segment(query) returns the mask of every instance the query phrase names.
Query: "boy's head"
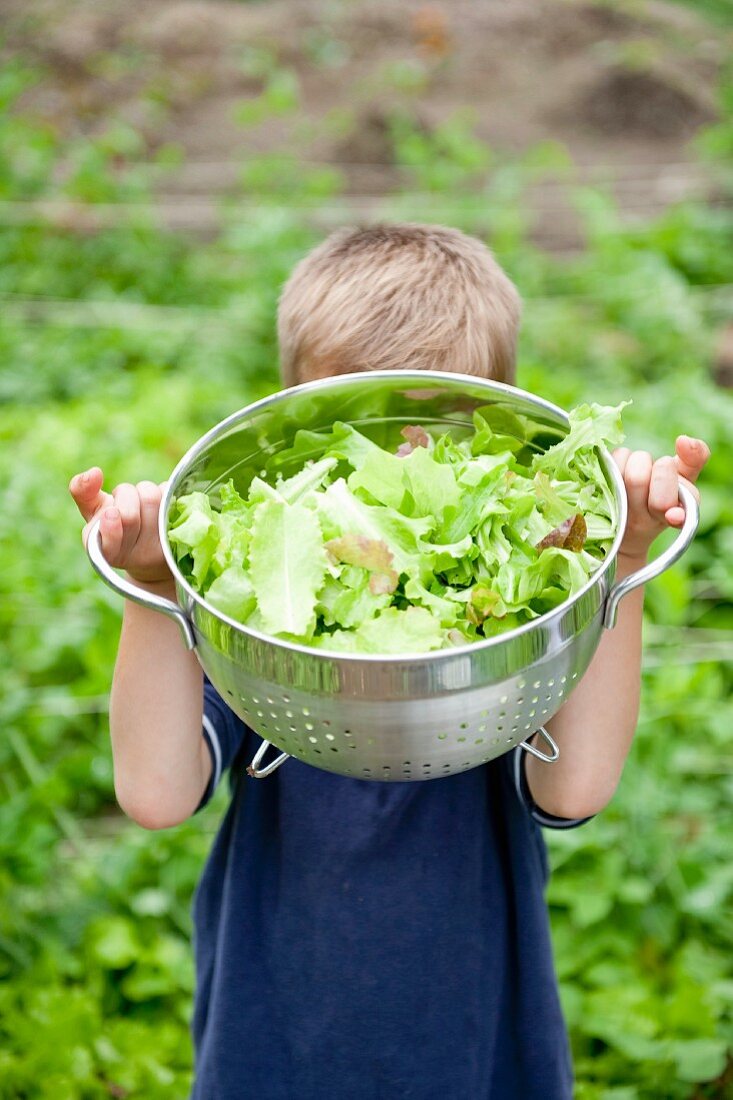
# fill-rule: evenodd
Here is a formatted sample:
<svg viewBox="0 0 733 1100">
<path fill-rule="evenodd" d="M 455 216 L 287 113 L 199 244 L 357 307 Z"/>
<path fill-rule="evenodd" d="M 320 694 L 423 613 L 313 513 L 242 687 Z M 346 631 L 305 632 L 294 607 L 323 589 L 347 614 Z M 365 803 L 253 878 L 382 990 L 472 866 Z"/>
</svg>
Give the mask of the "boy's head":
<svg viewBox="0 0 733 1100">
<path fill-rule="evenodd" d="M 521 307 L 518 291 L 482 242 L 455 229 L 440 226 L 405 223 L 335 231 L 296 266 L 280 295 L 278 318 L 281 374 L 285 387 L 318 378 L 359 371 L 395 369 L 428 369 L 459 372 L 514 383 L 516 343 Z"/>
</svg>

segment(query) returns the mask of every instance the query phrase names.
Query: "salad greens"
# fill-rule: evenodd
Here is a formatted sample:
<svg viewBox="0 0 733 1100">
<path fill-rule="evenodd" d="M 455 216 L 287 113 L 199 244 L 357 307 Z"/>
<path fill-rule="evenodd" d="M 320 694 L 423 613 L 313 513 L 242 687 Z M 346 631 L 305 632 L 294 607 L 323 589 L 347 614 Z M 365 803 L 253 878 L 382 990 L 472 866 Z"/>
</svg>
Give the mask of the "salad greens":
<svg viewBox="0 0 733 1100">
<path fill-rule="evenodd" d="M 348 423 L 336 422 L 330 431 L 299 430 L 288 450 L 277 454 L 277 472 L 253 478 L 245 498 L 231 481 L 216 488 L 216 497 L 197 490 L 177 498 L 170 513 L 169 539 L 183 574 L 214 608 L 260 632 L 332 651 L 394 654 L 421 652 L 474 642 L 517 627 L 555 608 L 580 588 L 605 557 L 616 533 L 618 517 L 614 492 L 602 470 L 596 446 L 622 442 L 621 413 L 625 403 L 616 407 L 581 405 L 570 414 L 570 430 L 562 440 L 541 448 L 537 424 L 495 404 L 474 411 L 472 435 L 457 439 L 448 432 L 435 437 L 422 425 L 405 425 L 391 450 L 383 448 Z M 290 463 L 298 472 L 286 478 L 281 471 Z"/>
</svg>

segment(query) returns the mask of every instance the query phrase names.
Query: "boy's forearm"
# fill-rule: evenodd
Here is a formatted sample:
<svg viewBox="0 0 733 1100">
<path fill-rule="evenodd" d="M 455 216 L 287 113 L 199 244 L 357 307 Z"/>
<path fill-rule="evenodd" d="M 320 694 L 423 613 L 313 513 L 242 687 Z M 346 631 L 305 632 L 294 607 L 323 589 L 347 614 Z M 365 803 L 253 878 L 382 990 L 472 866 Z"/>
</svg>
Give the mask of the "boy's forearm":
<svg viewBox="0 0 733 1100">
<path fill-rule="evenodd" d="M 616 627 L 606 631 L 587 671 L 561 710 L 546 725 L 561 750 L 557 763 L 547 764 L 528 754 L 526 762 L 527 779 L 533 799 L 547 813 L 570 818 L 582 818 L 598 812 L 608 803 L 618 784 L 637 724 L 640 694 L 643 587 L 627 595 L 620 603 Z M 617 579 L 641 568 L 646 561 L 619 557 Z"/>
<path fill-rule="evenodd" d="M 121 808 L 140 824 L 150 828 L 161 828 L 180 823 L 195 811 L 210 774 L 210 758 L 202 733 L 203 674 L 195 655 L 185 649 L 177 624 L 161 614 L 126 601 L 110 699 L 110 727 L 114 764 L 115 791 Z M 176 599 L 172 583 L 168 585 L 144 585 L 159 594 Z"/>
</svg>

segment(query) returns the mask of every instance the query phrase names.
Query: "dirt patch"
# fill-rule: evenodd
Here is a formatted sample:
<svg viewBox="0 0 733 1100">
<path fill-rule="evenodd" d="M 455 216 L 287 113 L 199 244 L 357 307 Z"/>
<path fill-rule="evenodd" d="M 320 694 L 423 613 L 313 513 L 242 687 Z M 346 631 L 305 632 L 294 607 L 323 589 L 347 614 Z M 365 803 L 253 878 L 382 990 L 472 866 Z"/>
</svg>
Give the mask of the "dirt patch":
<svg viewBox="0 0 733 1100">
<path fill-rule="evenodd" d="M 273 0 L 258 3 L 217 0 L 78 0 L 73 6 L 61 0 L 0 0 L 6 52 L 17 52 L 46 68 L 47 78 L 27 94 L 26 103 L 64 132 L 96 134 L 118 119 L 141 131 L 151 154 L 164 142 L 180 145 L 186 161 L 171 189 L 182 194 L 205 192 L 214 197 L 234 184 L 239 161 L 284 146 L 304 163 L 329 161 L 343 168 L 349 193 L 382 193 L 394 180 L 394 155 L 388 119 L 393 109 L 411 110 L 424 128 L 436 127 L 461 109 L 473 111 L 476 133 L 501 155 L 518 153 L 544 140 L 559 143 L 580 166 L 602 166 L 608 178 L 645 175 L 651 167 L 691 162 L 688 140 L 699 126 L 713 117 L 713 88 L 730 46 L 721 31 L 675 3 L 569 0 L 405 0 L 398 6 L 391 0 Z M 260 124 L 242 124 L 240 106 L 251 103 L 266 86 L 268 64 L 288 68 L 297 84 L 300 108 Z M 652 177 L 647 195 L 634 192 L 635 201 L 655 202 L 656 182 Z"/>
<path fill-rule="evenodd" d="M 631 134 L 652 140 L 688 140 L 699 127 L 712 121 L 715 116 L 713 109 L 695 89 L 683 87 L 673 79 L 651 72 L 637 72 L 616 68 L 605 74 L 589 88 L 583 112 L 584 120 L 599 132 L 614 137 Z"/>
</svg>

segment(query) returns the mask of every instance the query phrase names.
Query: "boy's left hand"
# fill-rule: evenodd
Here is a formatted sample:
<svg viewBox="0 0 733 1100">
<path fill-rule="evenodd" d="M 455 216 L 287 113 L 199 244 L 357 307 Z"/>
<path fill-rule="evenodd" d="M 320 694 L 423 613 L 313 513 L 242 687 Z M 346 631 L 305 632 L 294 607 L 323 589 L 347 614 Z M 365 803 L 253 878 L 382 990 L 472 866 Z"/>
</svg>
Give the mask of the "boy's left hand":
<svg viewBox="0 0 733 1100">
<path fill-rule="evenodd" d="M 648 452 L 619 448 L 613 452 L 613 457 L 623 476 L 628 497 L 628 516 L 626 530 L 618 555 L 634 559 L 645 559 L 652 542 L 667 526 L 681 527 L 684 521 L 684 510 L 679 504 L 678 488 L 680 477 L 687 481 L 699 501 L 699 494 L 694 484 L 710 455 L 710 449 L 704 441 L 683 435 L 676 438 L 675 457 L 665 456 L 654 461 Z"/>
</svg>

